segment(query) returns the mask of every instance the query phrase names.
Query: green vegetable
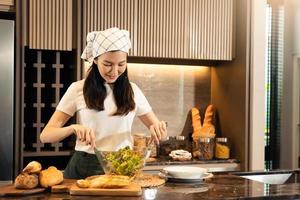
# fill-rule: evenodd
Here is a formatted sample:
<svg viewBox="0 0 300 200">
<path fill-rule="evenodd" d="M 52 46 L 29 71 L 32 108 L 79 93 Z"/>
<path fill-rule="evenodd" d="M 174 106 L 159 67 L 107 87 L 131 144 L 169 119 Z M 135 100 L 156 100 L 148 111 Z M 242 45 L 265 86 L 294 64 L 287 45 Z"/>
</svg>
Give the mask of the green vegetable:
<svg viewBox="0 0 300 200">
<path fill-rule="evenodd" d="M 105 159 L 109 164 L 111 169 L 111 173 L 117 174 L 118 175 L 133 176 L 143 165 L 143 157 L 142 153 L 135 151 L 131 150 L 128 146 L 122 149 L 121 149 L 116 152 L 112 152 L 108 153 L 105 157 Z"/>
</svg>

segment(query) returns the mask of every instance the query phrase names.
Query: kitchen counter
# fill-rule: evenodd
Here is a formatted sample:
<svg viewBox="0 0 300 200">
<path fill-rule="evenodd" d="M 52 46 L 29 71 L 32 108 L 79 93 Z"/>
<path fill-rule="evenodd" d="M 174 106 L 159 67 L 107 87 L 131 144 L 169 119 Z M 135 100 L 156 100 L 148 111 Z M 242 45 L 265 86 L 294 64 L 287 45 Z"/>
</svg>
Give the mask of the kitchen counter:
<svg viewBox="0 0 300 200">
<path fill-rule="evenodd" d="M 247 179 L 231 174 L 215 174 L 213 178 L 202 183 L 184 183 L 186 184 L 178 183 L 167 183 L 163 186 L 156 188 L 143 189 L 143 196 L 137 197 L 117 197 L 101 196 L 101 198 L 106 200 L 115 199 L 133 200 L 136 199 L 152 199 L 163 200 L 170 199 L 174 200 L 193 199 L 201 200 L 208 199 L 260 199 L 300 199 L 299 171 L 292 171 L 293 175 L 283 184 L 277 185 L 271 185 Z M 67 193 L 63 194 L 52 194 L 49 192 L 34 195 L 19 197 L 9 197 L 5 199 L 20 199 L 59 200 L 74 199 L 78 200 L 83 199 L 99 199 L 99 196 L 71 196 Z"/>
</svg>

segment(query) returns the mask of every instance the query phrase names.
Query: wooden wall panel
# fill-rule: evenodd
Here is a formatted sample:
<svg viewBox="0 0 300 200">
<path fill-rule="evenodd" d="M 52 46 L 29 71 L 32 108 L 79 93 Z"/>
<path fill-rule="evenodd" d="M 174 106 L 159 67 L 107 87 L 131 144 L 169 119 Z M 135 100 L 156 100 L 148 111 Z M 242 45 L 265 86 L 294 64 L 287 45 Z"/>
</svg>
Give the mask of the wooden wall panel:
<svg viewBox="0 0 300 200">
<path fill-rule="evenodd" d="M 199 59 L 210 60 L 230 60 L 233 58 L 234 44 L 234 1 L 236 0 L 138 0 L 130 0 L 126 1 L 118 0 L 84 0 L 83 5 L 83 46 L 85 46 L 85 36 L 89 31 L 100 30 L 116 26 L 130 31 L 133 47 L 130 56 L 152 57 L 165 58 Z"/>
<path fill-rule="evenodd" d="M 72 4 L 72 0 L 29 0 L 29 48 L 36 49 L 59 50 L 72 50 L 72 16 L 73 18 L 72 10 L 73 6 Z"/>
<path fill-rule="evenodd" d="M 188 30 L 188 43 L 189 48 L 187 57 L 194 59 L 202 58 L 200 59 L 219 60 L 229 60 L 233 58 L 233 36 L 234 38 L 233 31 L 234 23 L 233 25 L 234 15 L 234 0 L 189 0 L 188 3 L 188 10 L 187 14 L 189 19 L 188 27 L 185 29 Z"/>
<path fill-rule="evenodd" d="M 0 11 L 6 12 L 15 10 L 15 7 L 14 0 L 0 0 Z"/>
<path fill-rule="evenodd" d="M 133 55 L 137 52 L 135 50 L 137 46 L 136 43 L 137 17 L 136 12 L 137 14 L 137 8 L 138 0 L 100 0 L 102 1 L 96 0 L 85 0 L 83 4 L 83 34 L 82 38 L 83 40 L 83 47 L 85 47 L 86 38 L 87 32 L 102 30 L 113 27 L 117 27 L 128 30 L 130 33 L 133 49 L 129 55 Z"/>
<path fill-rule="evenodd" d="M 13 6 L 14 4 L 14 0 L 0 0 L 0 5 Z"/>
</svg>

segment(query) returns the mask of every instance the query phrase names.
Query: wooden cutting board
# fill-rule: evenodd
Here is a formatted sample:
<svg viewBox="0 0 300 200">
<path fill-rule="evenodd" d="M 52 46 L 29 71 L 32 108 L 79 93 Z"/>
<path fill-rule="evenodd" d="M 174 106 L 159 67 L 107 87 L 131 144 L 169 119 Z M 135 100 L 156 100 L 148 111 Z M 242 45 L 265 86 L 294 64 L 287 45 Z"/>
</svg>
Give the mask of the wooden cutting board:
<svg viewBox="0 0 300 200">
<path fill-rule="evenodd" d="M 54 193 L 69 193 L 71 186 L 76 183 L 76 179 L 64 179 L 64 180 L 61 184 L 57 185 L 51 187 L 51 192 Z"/>
<path fill-rule="evenodd" d="M 5 186 L 1 186 L 0 189 L 0 195 L 1 197 L 6 196 L 22 196 L 32 194 L 40 193 L 46 190 L 46 188 L 42 188 L 26 189 L 16 189 L 13 184 L 12 184 Z"/>
<path fill-rule="evenodd" d="M 141 196 L 142 194 L 141 186 L 140 185 L 132 184 L 123 188 L 113 189 L 99 188 L 80 188 L 74 184 L 74 185 L 71 186 L 70 190 L 70 194 L 73 195 L 83 195 L 102 196 Z"/>
</svg>

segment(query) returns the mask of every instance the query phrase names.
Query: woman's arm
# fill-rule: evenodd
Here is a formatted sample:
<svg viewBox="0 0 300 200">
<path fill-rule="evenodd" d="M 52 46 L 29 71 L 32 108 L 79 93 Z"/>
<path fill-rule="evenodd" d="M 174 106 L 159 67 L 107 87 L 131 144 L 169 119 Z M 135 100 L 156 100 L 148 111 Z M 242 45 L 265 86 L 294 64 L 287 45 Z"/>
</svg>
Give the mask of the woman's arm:
<svg viewBox="0 0 300 200">
<path fill-rule="evenodd" d="M 74 124 L 69 126 L 63 127 L 65 123 L 69 120 L 71 116 L 63 112 L 56 110 L 47 124 L 40 135 L 40 139 L 42 143 L 52 143 L 60 141 L 69 136 L 73 134 L 75 134 L 80 141 L 84 142 L 88 145 L 92 145 L 92 148 L 95 144 L 95 137 L 94 133 L 91 129 L 78 124 Z"/>
<path fill-rule="evenodd" d="M 140 120 L 144 123 L 143 124 L 149 128 L 152 138 L 158 145 L 160 140 L 166 137 L 167 135 L 166 123 L 163 121 L 159 121 L 159 120 L 153 112 L 153 111 L 150 112 L 144 115 L 139 116 Z"/>
<path fill-rule="evenodd" d="M 40 138 L 41 142 L 46 143 L 51 143 L 60 141 L 74 133 L 72 128 L 70 127 L 72 126 L 63 127 L 65 123 L 69 120 L 71 116 L 68 115 L 63 112 L 59 111 L 56 110 L 53 114 L 49 121 L 45 127 L 40 135 Z"/>
</svg>

